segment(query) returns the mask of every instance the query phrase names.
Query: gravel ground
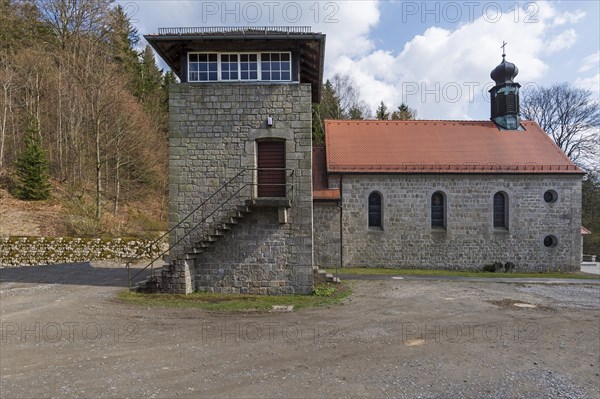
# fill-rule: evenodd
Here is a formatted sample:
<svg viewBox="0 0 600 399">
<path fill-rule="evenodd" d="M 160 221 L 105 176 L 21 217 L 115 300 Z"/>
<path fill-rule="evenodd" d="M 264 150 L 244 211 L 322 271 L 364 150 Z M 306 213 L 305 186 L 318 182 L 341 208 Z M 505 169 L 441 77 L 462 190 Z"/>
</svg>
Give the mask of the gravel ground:
<svg viewBox="0 0 600 399">
<path fill-rule="evenodd" d="M 393 280 L 352 281 L 353 294 L 340 306 L 308 309 L 291 313 L 261 313 L 239 314 L 211 313 L 201 310 L 138 307 L 116 301 L 115 294 L 125 286 L 125 273 L 119 265 L 106 262 L 86 264 L 0 269 L 0 317 L 2 332 L 0 359 L 0 398 L 84 397 L 388 397 L 437 398 L 600 398 L 600 285 L 572 285 L 510 284 L 493 282 Z M 536 305 L 532 308 L 519 308 L 516 304 Z"/>
</svg>

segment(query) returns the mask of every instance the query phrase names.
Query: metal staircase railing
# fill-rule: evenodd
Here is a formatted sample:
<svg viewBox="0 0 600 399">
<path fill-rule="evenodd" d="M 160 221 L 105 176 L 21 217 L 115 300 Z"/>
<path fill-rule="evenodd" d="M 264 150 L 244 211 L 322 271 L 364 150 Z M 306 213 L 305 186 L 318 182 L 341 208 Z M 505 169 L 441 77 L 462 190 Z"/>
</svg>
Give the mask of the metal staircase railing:
<svg viewBox="0 0 600 399">
<path fill-rule="evenodd" d="M 154 258 L 144 267 L 132 275 L 131 269 L 131 265 L 141 258 L 142 254 L 137 255 L 128 261 L 125 266 L 128 274 L 128 286 L 130 291 L 132 288 L 132 281 L 150 267 L 150 277 L 154 277 L 154 263 L 158 260 L 162 258 L 185 239 L 200 226 L 204 226 L 213 216 L 223 209 L 235 198 L 242 195 L 245 189 L 249 188 L 250 193 L 245 198 L 245 200 L 252 200 L 256 198 L 257 174 L 260 171 L 285 171 L 286 179 L 286 183 L 263 183 L 268 186 L 273 186 L 284 185 L 287 200 L 293 201 L 295 186 L 294 180 L 295 176 L 295 170 L 284 168 L 270 168 L 268 169 L 250 168 L 243 169 L 221 186 L 166 232 L 148 245 L 149 249 L 158 245 L 167 237 L 200 211 L 201 213 L 200 219 L 180 237 Z M 210 210 L 206 210 L 206 208 L 214 199 L 218 199 L 215 209 Z M 243 180 L 250 174 L 250 181 Z M 217 197 L 223 193 L 224 199 Z M 228 193 L 228 188 L 234 188 Z M 185 256 L 185 252 L 179 256 Z"/>
</svg>

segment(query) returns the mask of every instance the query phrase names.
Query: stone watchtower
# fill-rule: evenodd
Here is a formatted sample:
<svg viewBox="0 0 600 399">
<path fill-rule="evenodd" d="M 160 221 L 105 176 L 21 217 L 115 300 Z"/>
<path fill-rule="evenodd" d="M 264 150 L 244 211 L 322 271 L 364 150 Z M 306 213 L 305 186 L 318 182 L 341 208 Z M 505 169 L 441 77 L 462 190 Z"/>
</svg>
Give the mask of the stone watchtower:
<svg viewBox="0 0 600 399">
<path fill-rule="evenodd" d="M 246 293 L 261 294 L 310 293 L 313 285 L 313 256 L 311 154 L 311 103 L 319 101 L 323 69 L 325 37 L 304 27 L 235 28 L 160 28 L 158 34 L 144 36 L 182 82 L 171 85 L 169 95 L 169 208 L 170 246 L 168 264 L 159 276 L 150 281 L 154 290 L 189 293 L 194 290 L 228 293 Z"/>
</svg>

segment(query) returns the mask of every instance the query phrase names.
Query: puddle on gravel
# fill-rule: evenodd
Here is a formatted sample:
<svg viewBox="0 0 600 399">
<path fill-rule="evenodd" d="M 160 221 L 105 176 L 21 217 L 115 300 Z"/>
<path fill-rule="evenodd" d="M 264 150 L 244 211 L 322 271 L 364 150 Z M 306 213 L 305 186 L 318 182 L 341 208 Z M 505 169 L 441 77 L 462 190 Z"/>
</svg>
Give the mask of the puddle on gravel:
<svg viewBox="0 0 600 399">
<path fill-rule="evenodd" d="M 415 346 L 420 346 L 424 344 L 425 344 L 426 341 L 423 339 L 412 339 L 410 340 L 405 340 L 404 343 L 405 345 L 410 347 Z"/>
<path fill-rule="evenodd" d="M 524 303 L 513 303 L 512 305 L 516 307 L 525 308 L 537 308 L 537 306 L 532 304 Z"/>
<path fill-rule="evenodd" d="M 524 302 L 511 299 L 502 299 L 500 300 L 490 300 L 485 302 L 487 302 L 503 308 L 514 308 L 544 310 L 553 310 L 549 306 L 531 304 Z"/>
</svg>

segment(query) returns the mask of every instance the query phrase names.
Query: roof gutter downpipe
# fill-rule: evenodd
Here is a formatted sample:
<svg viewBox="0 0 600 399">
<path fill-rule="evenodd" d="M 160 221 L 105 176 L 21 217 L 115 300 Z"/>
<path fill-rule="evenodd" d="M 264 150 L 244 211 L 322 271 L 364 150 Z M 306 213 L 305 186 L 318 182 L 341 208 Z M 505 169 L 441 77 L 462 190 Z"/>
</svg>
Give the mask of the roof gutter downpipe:
<svg viewBox="0 0 600 399">
<path fill-rule="evenodd" d="M 343 268 L 343 173 L 340 177 L 340 198 L 338 206 L 340 209 L 339 215 L 340 214 L 339 228 L 340 230 L 339 234 L 340 238 L 340 268 Z M 338 268 L 336 265 L 335 276 L 337 278 L 339 278 L 338 273 Z"/>
</svg>

